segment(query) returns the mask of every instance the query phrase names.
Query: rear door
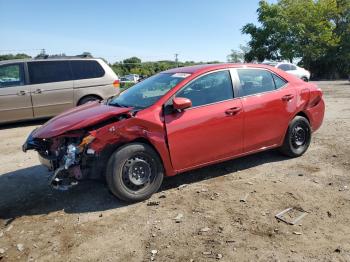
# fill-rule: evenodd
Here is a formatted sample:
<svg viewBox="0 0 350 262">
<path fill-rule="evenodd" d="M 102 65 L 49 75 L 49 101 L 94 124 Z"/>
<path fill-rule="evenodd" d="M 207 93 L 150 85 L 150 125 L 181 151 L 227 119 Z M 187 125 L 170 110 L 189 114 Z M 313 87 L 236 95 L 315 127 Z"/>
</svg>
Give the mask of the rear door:
<svg viewBox="0 0 350 262">
<path fill-rule="evenodd" d="M 33 118 L 33 113 L 31 100 L 30 89 L 25 83 L 24 64 L 22 63 L 15 63 L 11 64 L 0 65 L 0 122 L 4 122 L 11 121 L 21 120 Z"/>
<path fill-rule="evenodd" d="M 34 61 L 32 62 L 28 62 L 28 68 L 30 84 L 30 88 L 32 96 L 33 109 L 35 117 L 47 117 L 56 115 L 74 106 L 73 101 L 73 84 L 71 68 L 68 61 Z"/>
<path fill-rule="evenodd" d="M 181 112 L 173 112 L 165 115 L 165 122 L 171 158 L 174 167 L 177 171 L 181 171 L 205 164 L 224 159 L 229 158 L 242 152 L 242 137 L 243 119 L 241 99 L 235 98 L 229 70 L 223 70 L 209 73 L 199 77 L 188 84 L 177 93 L 175 97 L 184 97 L 192 100 L 192 107 Z"/>
<path fill-rule="evenodd" d="M 282 141 L 290 121 L 295 111 L 296 105 L 296 92 L 293 88 L 288 88 L 288 82 L 270 71 L 263 69 L 236 69 L 240 84 L 239 93 L 242 100 L 244 111 L 244 152 L 249 152 L 259 150 L 278 145 Z"/>
</svg>

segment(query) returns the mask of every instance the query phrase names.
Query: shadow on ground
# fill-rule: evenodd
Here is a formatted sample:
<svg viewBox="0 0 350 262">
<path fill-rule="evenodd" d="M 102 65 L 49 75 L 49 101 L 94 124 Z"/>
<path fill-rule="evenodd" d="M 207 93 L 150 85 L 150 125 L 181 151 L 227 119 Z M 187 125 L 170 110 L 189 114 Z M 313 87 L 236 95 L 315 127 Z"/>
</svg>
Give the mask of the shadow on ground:
<svg viewBox="0 0 350 262">
<path fill-rule="evenodd" d="M 121 202 L 112 195 L 103 181 L 88 181 L 82 182 L 77 186 L 68 191 L 57 191 L 52 189 L 48 186 L 49 172 L 42 166 L 35 166 L 0 175 L 0 219 L 8 219 L 11 221 L 18 217 L 44 214 L 48 214 L 52 212 L 62 210 L 67 213 L 75 213 L 94 212 L 108 210 L 122 207 L 127 204 Z M 229 161 L 171 177 L 165 179 L 160 190 L 165 191 L 179 186 L 183 184 L 189 184 L 229 174 L 236 175 L 238 170 L 244 170 L 261 164 L 286 160 L 287 159 L 274 151 L 269 151 L 254 155 Z"/>
</svg>

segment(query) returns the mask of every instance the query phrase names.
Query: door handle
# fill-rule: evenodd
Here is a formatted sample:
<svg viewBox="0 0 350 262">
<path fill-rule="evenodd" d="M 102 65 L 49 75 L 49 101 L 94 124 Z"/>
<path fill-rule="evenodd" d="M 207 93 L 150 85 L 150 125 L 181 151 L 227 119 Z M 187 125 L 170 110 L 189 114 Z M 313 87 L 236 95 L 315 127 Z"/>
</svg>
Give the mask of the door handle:
<svg viewBox="0 0 350 262">
<path fill-rule="evenodd" d="M 27 92 L 23 90 L 22 90 L 18 92 L 17 95 L 22 96 L 26 94 Z"/>
<path fill-rule="evenodd" d="M 37 94 L 41 94 L 43 90 L 41 89 L 37 89 L 32 93 Z"/>
<path fill-rule="evenodd" d="M 294 97 L 294 95 L 290 94 L 288 94 L 282 97 L 283 102 L 284 101 L 289 101 L 293 99 Z"/>
<path fill-rule="evenodd" d="M 235 107 L 233 108 L 227 109 L 225 112 L 225 114 L 231 116 L 235 115 L 241 111 L 241 108 L 239 107 Z"/>
</svg>

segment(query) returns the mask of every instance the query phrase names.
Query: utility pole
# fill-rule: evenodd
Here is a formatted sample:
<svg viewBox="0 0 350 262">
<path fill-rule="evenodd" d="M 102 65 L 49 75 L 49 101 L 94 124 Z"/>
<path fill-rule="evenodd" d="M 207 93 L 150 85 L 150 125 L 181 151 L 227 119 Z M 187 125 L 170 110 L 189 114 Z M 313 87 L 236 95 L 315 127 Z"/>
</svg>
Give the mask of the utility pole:
<svg viewBox="0 0 350 262">
<path fill-rule="evenodd" d="M 40 56 L 41 55 L 45 55 L 46 54 L 46 50 L 44 48 L 42 49 L 41 50 Z"/>
<path fill-rule="evenodd" d="M 179 67 L 178 60 L 179 53 L 178 55 L 176 52 L 175 57 L 176 67 Z"/>
</svg>

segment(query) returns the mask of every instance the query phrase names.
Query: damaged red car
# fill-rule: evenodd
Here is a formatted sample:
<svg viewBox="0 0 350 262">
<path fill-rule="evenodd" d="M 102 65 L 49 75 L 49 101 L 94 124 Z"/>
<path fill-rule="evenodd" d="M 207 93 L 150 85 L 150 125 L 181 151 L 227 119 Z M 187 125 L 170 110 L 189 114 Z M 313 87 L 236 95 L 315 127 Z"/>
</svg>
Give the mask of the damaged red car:
<svg viewBox="0 0 350 262">
<path fill-rule="evenodd" d="M 325 106 L 321 90 L 311 83 L 307 83 L 278 69 L 264 65 L 248 64 L 213 64 L 171 69 L 148 78 L 116 96 L 100 102 L 91 102 L 68 111 L 52 119 L 31 133 L 23 146 L 24 151 L 32 149 L 36 150 L 42 163 L 53 171 L 51 186 L 60 189 L 67 189 L 75 185 L 81 180 L 101 177 L 106 179 L 108 186 L 112 193 L 120 199 L 133 202 L 147 199 L 159 189 L 165 176 L 173 176 L 182 172 L 269 149 L 277 148 L 284 154 L 291 157 L 301 156 L 309 147 L 312 133 L 320 127 L 323 121 Z"/>
</svg>

